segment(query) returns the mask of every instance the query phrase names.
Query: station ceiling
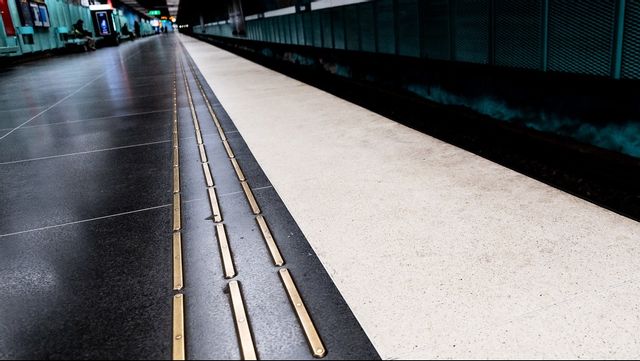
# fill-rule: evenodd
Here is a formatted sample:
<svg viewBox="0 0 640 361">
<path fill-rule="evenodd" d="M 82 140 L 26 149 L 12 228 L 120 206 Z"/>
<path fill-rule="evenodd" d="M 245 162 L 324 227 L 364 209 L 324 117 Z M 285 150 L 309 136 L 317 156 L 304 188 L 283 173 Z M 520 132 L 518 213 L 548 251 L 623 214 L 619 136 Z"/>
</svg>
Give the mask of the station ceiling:
<svg viewBox="0 0 640 361">
<path fill-rule="evenodd" d="M 113 2 L 124 4 L 128 6 L 141 13 L 146 14 L 152 10 L 161 10 L 161 16 L 173 16 L 177 15 L 178 7 L 180 0 L 116 0 Z"/>
</svg>

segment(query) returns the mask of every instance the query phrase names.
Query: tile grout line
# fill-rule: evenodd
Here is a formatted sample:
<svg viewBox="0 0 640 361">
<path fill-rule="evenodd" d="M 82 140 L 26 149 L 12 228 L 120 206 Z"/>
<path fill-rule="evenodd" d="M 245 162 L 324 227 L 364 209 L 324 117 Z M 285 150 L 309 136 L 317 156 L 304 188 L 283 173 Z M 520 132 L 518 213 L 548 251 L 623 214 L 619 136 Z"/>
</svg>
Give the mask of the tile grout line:
<svg viewBox="0 0 640 361">
<path fill-rule="evenodd" d="M 78 123 L 83 122 L 106 120 L 117 118 L 134 117 L 132 116 L 148 115 L 162 113 L 167 113 L 172 111 L 172 109 L 163 109 L 161 110 L 157 110 L 142 112 L 126 113 L 126 114 L 92 118 L 71 120 L 69 121 L 57 122 L 53 123 L 41 124 L 29 125 L 21 127 L 20 130 L 27 129 L 31 129 L 43 127 L 59 126 Z M 2 128 L 0 131 L 8 131 L 14 128 Z"/>
<path fill-rule="evenodd" d="M 172 142 L 169 140 L 160 141 L 145 143 L 137 144 L 119 147 L 101 149 L 82 152 L 70 153 L 51 156 L 42 157 L 27 159 L 5 162 L 1 162 L 0 166 L 5 165 L 15 164 L 36 161 L 67 157 L 97 153 L 118 150 L 134 148 L 138 147 L 142 147 L 167 143 Z"/>
<path fill-rule="evenodd" d="M 173 204 L 169 203 L 170 204 L 166 204 L 158 206 L 145 208 L 132 211 L 125 212 L 119 213 L 98 217 L 88 219 L 65 223 L 49 226 L 43 227 L 22 231 L 5 234 L 1 234 L 0 237 L 1 238 L 27 233 L 34 232 L 56 228 L 72 225 L 80 224 L 95 221 L 122 216 L 153 210 L 170 207 Z"/>
<path fill-rule="evenodd" d="M 108 74 L 108 70 L 105 70 L 102 74 L 89 81 L 89 82 L 58 101 L 43 110 L 39 113 L 23 123 L 18 126 L 14 128 L 9 132 L 0 137 L 0 142 L 8 136 L 37 118 L 41 116 L 48 111 L 52 109 L 80 92 L 101 78 Z M 125 62 L 131 58 L 138 53 L 134 53 L 125 59 Z"/>
</svg>

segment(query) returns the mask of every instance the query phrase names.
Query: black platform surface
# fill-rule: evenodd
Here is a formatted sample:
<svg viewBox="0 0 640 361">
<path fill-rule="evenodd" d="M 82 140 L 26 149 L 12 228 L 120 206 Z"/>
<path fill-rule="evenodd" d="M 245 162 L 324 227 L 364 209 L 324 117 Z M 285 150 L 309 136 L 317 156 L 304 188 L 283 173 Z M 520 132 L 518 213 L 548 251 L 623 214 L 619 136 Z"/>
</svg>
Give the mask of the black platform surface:
<svg viewBox="0 0 640 361">
<path fill-rule="evenodd" d="M 190 86 L 238 274 L 258 356 L 263 359 L 312 359 L 312 354 L 250 208 L 206 105 L 205 95 L 219 119 L 278 245 L 328 351 L 326 359 L 373 359 L 380 358 L 325 269 L 208 85 L 174 36 L 162 35 L 95 52 L 40 60 L 0 71 L 0 285 L 0 359 L 170 359 L 172 350 L 172 153 L 173 83 L 177 78 L 185 285 L 186 358 L 191 359 L 241 359 L 241 354 L 215 232 L 185 84 Z"/>
</svg>

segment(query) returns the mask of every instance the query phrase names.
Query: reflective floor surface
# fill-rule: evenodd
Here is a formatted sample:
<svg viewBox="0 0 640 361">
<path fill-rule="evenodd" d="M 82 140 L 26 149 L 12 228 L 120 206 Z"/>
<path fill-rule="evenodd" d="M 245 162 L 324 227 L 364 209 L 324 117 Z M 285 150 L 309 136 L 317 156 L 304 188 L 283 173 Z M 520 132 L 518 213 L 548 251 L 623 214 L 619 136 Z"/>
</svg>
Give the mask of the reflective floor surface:
<svg viewBox="0 0 640 361">
<path fill-rule="evenodd" d="M 186 358 L 240 359 L 241 352 L 215 230 L 190 105 L 195 108 L 237 272 L 258 358 L 311 359 L 310 347 L 271 258 L 255 218 L 206 105 L 208 100 L 227 135 L 228 141 L 286 262 L 327 350 L 327 359 L 379 357 L 305 238 L 220 103 L 178 43 L 178 38 L 167 34 L 89 53 L 58 57 L 20 65 L 0 72 L 0 278 L 4 291 L 0 295 L 0 358 L 92 358 L 167 359 L 172 357 L 172 279 L 173 155 L 172 136 L 174 85 L 176 80 L 179 135 L 184 284 Z M 187 83 L 193 96 L 191 104 L 187 95 Z"/>
</svg>

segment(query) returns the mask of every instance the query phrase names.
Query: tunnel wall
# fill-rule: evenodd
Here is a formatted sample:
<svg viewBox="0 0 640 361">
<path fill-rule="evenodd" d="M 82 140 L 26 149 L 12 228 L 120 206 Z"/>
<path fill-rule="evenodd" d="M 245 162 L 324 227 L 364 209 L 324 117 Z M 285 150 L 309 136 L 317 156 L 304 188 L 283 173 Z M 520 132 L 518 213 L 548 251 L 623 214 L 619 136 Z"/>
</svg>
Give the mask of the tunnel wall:
<svg viewBox="0 0 640 361">
<path fill-rule="evenodd" d="M 238 36 L 257 41 L 355 51 L 372 52 L 430 59 L 537 70 L 545 72 L 562 72 L 615 78 L 640 79 L 640 0 L 378 0 L 370 2 L 246 21 L 246 34 L 234 35 L 230 23 L 222 22 L 193 27 L 196 33 L 230 37 Z"/>
</svg>

